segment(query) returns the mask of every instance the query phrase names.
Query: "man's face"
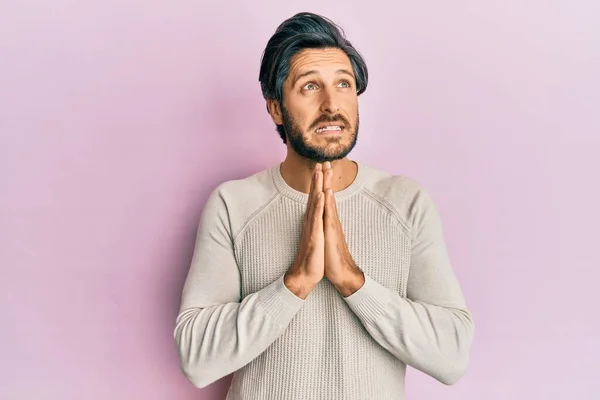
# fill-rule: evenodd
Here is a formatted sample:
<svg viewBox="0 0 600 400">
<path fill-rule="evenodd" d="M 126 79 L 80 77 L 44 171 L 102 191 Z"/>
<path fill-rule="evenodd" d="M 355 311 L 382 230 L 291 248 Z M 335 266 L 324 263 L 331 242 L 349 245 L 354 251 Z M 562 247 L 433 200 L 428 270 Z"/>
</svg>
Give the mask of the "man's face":
<svg viewBox="0 0 600 400">
<path fill-rule="evenodd" d="M 350 60 L 344 52 L 338 49 L 307 49 L 295 55 L 290 64 L 290 71 L 283 89 L 282 122 L 290 145 L 295 152 L 301 156 L 317 162 L 332 161 L 346 157 L 356 144 L 359 126 L 358 99 L 354 74 Z"/>
</svg>

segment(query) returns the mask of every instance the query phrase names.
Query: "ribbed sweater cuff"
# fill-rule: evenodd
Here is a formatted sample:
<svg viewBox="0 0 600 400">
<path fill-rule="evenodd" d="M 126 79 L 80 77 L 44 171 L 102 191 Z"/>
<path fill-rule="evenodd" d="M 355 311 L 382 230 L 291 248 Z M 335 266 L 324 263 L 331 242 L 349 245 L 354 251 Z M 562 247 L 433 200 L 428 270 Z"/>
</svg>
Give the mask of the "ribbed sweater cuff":
<svg viewBox="0 0 600 400">
<path fill-rule="evenodd" d="M 283 283 L 284 274 L 281 277 L 266 287 L 260 292 L 258 301 L 265 311 L 279 323 L 284 326 L 288 324 L 298 312 L 305 302 L 306 301 L 294 295 Z"/>
<path fill-rule="evenodd" d="M 365 281 L 362 287 L 350 296 L 344 298 L 346 302 L 351 309 L 366 325 L 374 322 L 382 315 L 386 312 L 386 306 L 390 301 L 393 294 L 390 290 L 377 282 L 364 273 Z"/>
</svg>

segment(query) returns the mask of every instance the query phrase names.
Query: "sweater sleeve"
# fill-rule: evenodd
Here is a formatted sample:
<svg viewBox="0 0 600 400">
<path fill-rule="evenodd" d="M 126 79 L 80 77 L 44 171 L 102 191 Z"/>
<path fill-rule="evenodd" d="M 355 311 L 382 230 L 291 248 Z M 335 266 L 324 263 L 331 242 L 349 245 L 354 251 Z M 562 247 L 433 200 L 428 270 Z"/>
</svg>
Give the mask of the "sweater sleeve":
<svg viewBox="0 0 600 400">
<path fill-rule="evenodd" d="M 220 192 L 216 189 L 210 196 L 202 214 L 197 233 L 192 261 L 183 288 L 180 310 L 175 323 L 174 336 L 182 371 L 188 380 L 197 387 L 204 387 L 244 366 L 262 353 L 273 342 L 282 335 L 287 326 L 306 301 L 292 294 L 283 283 L 283 275 L 259 291 L 240 298 L 240 276 L 234 253 L 231 226 L 226 204 Z"/>
<path fill-rule="evenodd" d="M 365 274 L 365 282 L 359 290 L 344 299 L 361 321 L 371 336 L 383 347 L 403 362 L 431 376 L 446 385 L 450 385 L 458 381 L 466 371 L 474 330 L 474 326 L 471 315 L 466 306 L 461 289 L 452 269 L 447 252 L 439 214 L 431 198 L 425 191 L 421 189 L 411 204 L 409 219 L 412 224 L 411 234 L 412 238 L 411 260 L 407 285 L 407 298 L 403 297 L 398 293 L 383 286 Z"/>
</svg>

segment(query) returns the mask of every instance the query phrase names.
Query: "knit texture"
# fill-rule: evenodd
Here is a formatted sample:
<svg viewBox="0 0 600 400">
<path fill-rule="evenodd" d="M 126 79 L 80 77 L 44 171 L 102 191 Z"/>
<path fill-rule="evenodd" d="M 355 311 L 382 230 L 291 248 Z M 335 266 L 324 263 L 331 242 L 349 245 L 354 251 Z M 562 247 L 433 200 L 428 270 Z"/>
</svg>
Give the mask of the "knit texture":
<svg viewBox="0 0 600 400">
<path fill-rule="evenodd" d="M 409 177 L 393 175 L 358 162 L 358 173 L 352 184 L 335 195 L 339 215 L 350 253 L 365 275 L 365 285 L 345 299 L 325 277 L 304 300 L 297 297 L 283 285 L 283 277 L 296 256 L 308 195 L 289 187 L 280 174 L 280 164 L 243 179 L 224 182 L 211 193 L 200 220 L 192 262 L 183 290 L 181 306 L 174 333 L 182 370 L 193 385 L 203 387 L 229 374 L 235 373 L 226 400 L 392 400 L 404 399 L 406 365 L 411 366 L 446 384 L 453 384 L 463 375 L 467 366 L 473 334 L 473 323 L 447 253 L 440 216 L 432 199 L 419 183 Z"/>
</svg>

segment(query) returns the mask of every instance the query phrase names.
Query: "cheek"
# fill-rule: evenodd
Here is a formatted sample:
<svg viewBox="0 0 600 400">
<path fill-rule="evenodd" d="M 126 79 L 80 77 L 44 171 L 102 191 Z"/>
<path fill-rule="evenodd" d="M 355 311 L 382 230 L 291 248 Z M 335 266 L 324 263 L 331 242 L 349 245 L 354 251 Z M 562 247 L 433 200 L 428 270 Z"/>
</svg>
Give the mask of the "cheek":
<svg viewBox="0 0 600 400">
<path fill-rule="evenodd" d="M 358 110 L 358 103 L 357 99 L 353 98 L 355 99 L 348 99 L 348 101 L 344 104 L 344 108 L 343 108 L 351 118 L 355 118 L 357 114 Z"/>
<path fill-rule="evenodd" d="M 318 117 L 318 115 L 316 116 L 312 114 L 300 112 L 296 114 L 295 121 L 297 125 L 302 131 L 304 133 L 310 133 L 310 128 L 313 123 Z"/>
<path fill-rule="evenodd" d="M 310 115 L 302 105 L 297 102 L 289 102 L 293 104 L 286 104 L 286 109 L 289 117 L 297 127 L 303 132 L 307 131 L 310 125 L 314 120 L 313 118 L 311 121 Z"/>
<path fill-rule="evenodd" d="M 353 114 L 356 114 L 358 110 L 358 99 L 356 98 L 354 98 L 350 105 L 352 110 Z"/>
</svg>

